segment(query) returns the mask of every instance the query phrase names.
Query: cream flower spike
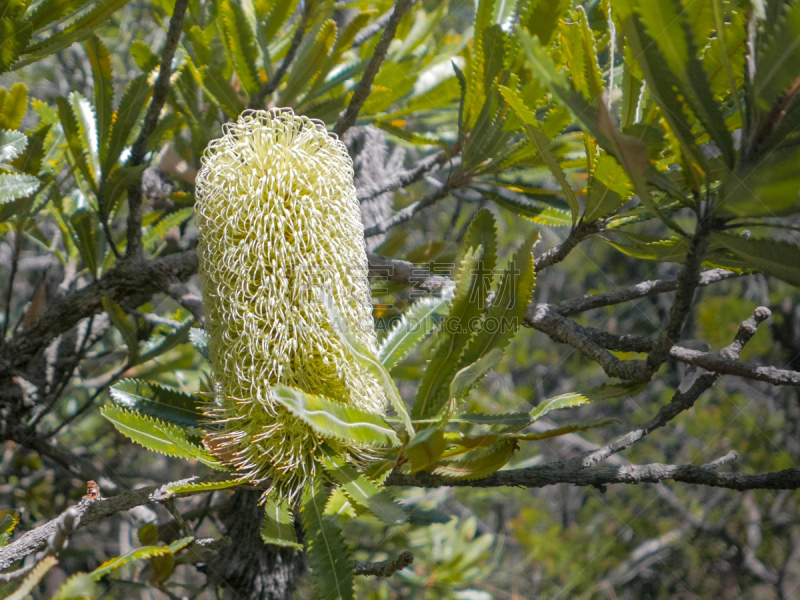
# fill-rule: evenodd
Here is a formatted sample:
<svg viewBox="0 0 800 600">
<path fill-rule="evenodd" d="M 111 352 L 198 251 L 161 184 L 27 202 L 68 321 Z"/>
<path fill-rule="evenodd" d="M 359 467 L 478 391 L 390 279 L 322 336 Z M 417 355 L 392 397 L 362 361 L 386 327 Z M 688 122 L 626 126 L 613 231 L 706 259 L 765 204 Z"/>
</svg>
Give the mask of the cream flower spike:
<svg viewBox="0 0 800 600">
<path fill-rule="evenodd" d="M 196 183 L 200 273 L 206 307 L 210 357 L 218 395 L 208 414 L 221 429 L 206 441 L 214 453 L 254 483 L 269 480 L 282 493 L 293 497 L 318 468 L 320 439 L 304 424 L 296 420 L 271 397 L 270 387 L 281 383 L 377 414 L 383 414 L 387 400 L 380 384 L 352 358 L 333 330 L 321 298 L 323 293 L 334 303 L 343 320 L 366 347 L 376 352 L 377 341 L 372 319 L 363 226 L 353 181 L 353 166 L 344 144 L 328 131 L 321 122 L 294 114 L 290 108 L 265 111 L 245 111 L 236 122 L 223 125 L 223 136 L 208 145 Z M 366 449 L 349 448 L 356 458 L 370 454 Z"/>
</svg>

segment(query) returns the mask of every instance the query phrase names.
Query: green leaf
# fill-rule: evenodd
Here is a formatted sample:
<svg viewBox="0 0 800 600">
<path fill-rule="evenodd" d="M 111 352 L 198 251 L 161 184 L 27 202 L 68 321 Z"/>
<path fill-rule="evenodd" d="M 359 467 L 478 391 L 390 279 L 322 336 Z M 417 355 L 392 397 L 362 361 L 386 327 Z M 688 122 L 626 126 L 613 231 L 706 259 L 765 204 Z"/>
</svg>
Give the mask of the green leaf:
<svg viewBox="0 0 800 600">
<path fill-rule="evenodd" d="M 325 506 L 328 494 L 322 482 L 317 482 L 312 486 L 307 486 L 303 504 L 302 515 L 308 548 L 308 557 L 312 572 L 312 579 L 316 597 L 320 600 L 349 600 L 354 598 L 353 589 L 354 567 L 350 551 L 345 542 L 341 530 L 332 517 L 325 516 Z"/>
<path fill-rule="evenodd" d="M 280 502 L 271 494 L 267 499 L 264 505 L 264 517 L 260 531 L 261 539 L 265 544 L 302 550 L 303 546 L 297 540 L 294 524 L 290 507 L 288 501 Z"/>
<path fill-rule="evenodd" d="M 27 137 L 22 133 L 18 131 L 0 130 L 0 163 L 8 163 L 23 153 L 27 145 Z"/>
<path fill-rule="evenodd" d="M 99 587 L 90 574 L 86 573 L 77 573 L 69 578 L 62 584 L 57 593 L 51 600 L 92 600 L 100 595 Z"/>
<path fill-rule="evenodd" d="M 562 14 L 571 8 L 571 0 L 530 0 L 527 5 L 520 19 L 521 24 L 529 31 L 531 35 L 538 37 L 544 47 L 548 44 L 557 28 L 558 21 Z"/>
<path fill-rule="evenodd" d="M 425 469 L 437 461 L 445 451 L 446 447 L 446 443 L 443 430 L 438 428 L 427 428 L 418 432 L 414 438 L 403 449 L 403 454 L 408 460 L 412 473 Z"/>
<path fill-rule="evenodd" d="M 538 441 L 572 433 L 604 427 L 619 422 L 615 419 L 601 418 L 568 425 L 563 425 L 543 432 L 518 435 L 514 438 L 521 441 Z"/>
<path fill-rule="evenodd" d="M 153 383 L 135 379 L 126 379 L 112 386 L 110 390 L 111 399 L 118 406 L 150 416 L 173 424 L 182 426 L 199 427 L 203 419 L 198 400 L 193 396 L 184 394 L 176 390 Z"/>
<path fill-rule="evenodd" d="M 503 357 L 503 351 L 499 348 L 493 348 L 493 349 L 479 358 L 479 359 L 458 371 L 453 378 L 450 384 L 449 392 L 451 398 L 459 399 L 464 397 L 470 390 L 482 377 L 496 366 Z"/>
<path fill-rule="evenodd" d="M 105 562 L 99 567 L 91 572 L 90 575 L 94 581 L 99 581 L 104 577 L 108 575 L 115 570 L 133 561 L 147 559 L 170 554 L 174 554 L 185 548 L 194 541 L 195 537 L 184 537 L 173 542 L 167 546 L 145 546 L 131 551 L 122 556 L 116 557 Z"/>
<path fill-rule="evenodd" d="M 70 222 L 72 229 L 75 233 L 75 242 L 80 255 L 83 260 L 85 265 L 92 277 L 97 278 L 98 260 L 97 254 L 98 242 L 96 224 L 96 216 L 93 211 L 87 208 L 76 210 L 70 217 Z M 135 346 L 130 350 L 133 358 L 137 349 Z"/>
<path fill-rule="evenodd" d="M 625 241 L 618 241 L 602 236 L 597 236 L 608 243 L 621 252 L 635 258 L 665 262 L 684 262 L 688 248 L 685 238 L 675 237 L 664 239 L 644 234 L 636 234 L 632 232 L 616 229 L 612 232 Z"/>
<path fill-rule="evenodd" d="M 502 276 L 493 301 L 480 325 L 480 329 L 475 332 L 459 360 L 458 366 L 463 369 L 466 365 L 475 363 L 492 352 L 494 349 L 501 350 L 507 346 L 520 327 L 526 311 L 531 302 L 536 276 L 533 255 L 533 250 L 539 239 L 539 231 L 534 231 L 511 258 Z"/>
<path fill-rule="evenodd" d="M 354 468 L 339 457 L 326 453 L 324 466 L 326 471 L 334 481 L 338 483 L 353 503 L 369 511 L 379 519 L 391 525 L 407 522 L 407 516 L 403 508 L 392 499 L 388 492 L 381 488 L 364 474 L 358 473 Z"/>
<path fill-rule="evenodd" d="M 45 40 L 27 47 L 22 53 L 26 58 L 16 63 L 13 67 L 16 69 L 39 60 L 68 46 L 87 37 L 93 30 L 107 22 L 113 14 L 125 6 L 129 0 L 105 0 L 96 2 L 96 8 L 84 14 L 79 18 L 71 23 L 68 27 Z"/>
<path fill-rule="evenodd" d="M 100 159 L 100 163 L 104 164 L 112 121 L 113 111 L 113 76 L 110 53 L 102 42 L 93 34 L 88 40 L 86 46 L 87 53 L 92 70 L 94 85 L 94 108 L 96 113 Z M 103 172 L 104 179 L 108 173 Z"/>
<path fill-rule="evenodd" d="M 108 174 L 117 161 L 131 136 L 147 101 L 152 93 L 152 89 L 148 81 L 147 75 L 141 75 L 129 83 L 117 109 L 113 115 L 107 153 L 102 164 L 102 173 Z"/>
<path fill-rule="evenodd" d="M 191 441 L 188 433 L 182 428 L 130 411 L 110 406 L 105 406 L 100 409 L 102 416 L 109 420 L 118 431 L 133 441 L 152 451 L 174 457 L 189 460 L 195 460 L 215 469 L 225 469 L 207 450 Z"/>
<path fill-rule="evenodd" d="M 456 414 L 450 419 L 449 423 L 468 423 L 478 425 L 497 426 L 523 428 L 531 423 L 531 418 L 529 412 L 512 412 L 514 413 L 496 414 L 466 413 Z"/>
<path fill-rule="evenodd" d="M 512 107 L 523 122 L 523 126 L 528 136 L 533 142 L 542 158 L 559 184 L 570 207 L 572 214 L 573 225 L 577 221 L 579 206 L 577 198 L 558 160 L 550 148 L 551 141 L 540 128 L 534 112 L 526 107 L 521 97 L 513 90 L 504 86 L 499 86 L 499 90 L 508 104 Z"/>
<path fill-rule="evenodd" d="M 293 415 L 308 425 L 321 437 L 364 446 L 376 446 L 380 447 L 401 445 L 395 433 L 382 417 L 315 395 L 283 385 L 278 385 L 271 388 L 272 397 Z"/>
<path fill-rule="evenodd" d="M 323 306 L 328 315 L 329 322 L 333 332 L 358 364 L 372 375 L 381 385 L 394 410 L 400 418 L 407 434 L 413 436 L 413 427 L 405 406 L 397 388 L 387 369 L 383 365 L 350 329 L 346 321 L 342 319 L 332 297 L 323 294 L 322 300 Z"/>
<path fill-rule="evenodd" d="M 16 513 L 11 513 L 7 511 L 1 511 L 5 514 L 0 514 L 0 548 L 1 548 L 7 545 L 15 528 L 19 521 L 19 515 Z"/>
<path fill-rule="evenodd" d="M 93 192 L 97 193 L 97 183 L 86 159 L 86 154 L 90 150 L 84 146 L 78 122 L 71 106 L 66 98 L 58 97 L 56 100 L 59 117 L 66 140 L 71 164 L 77 168 Z"/>
<path fill-rule="evenodd" d="M 45 0 L 38 4 L 33 12 L 28 19 L 35 32 L 52 23 L 61 23 L 68 17 L 76 15 L 81 10 L 85 9 L 92 0 Z"/>
<path fill-rule="evenodd" d="M 448 313 L 437 335 L 431 358 L 423 375 L 412 409 L 412 418 L 422 419 L 434 416 L 449 401 L 449 383 L 458 366 L 459 357 L 472 336 L 472 331 L 465 331 L 472 324 L 481 317 L 483 305 L 475 300 L 484 284 L 475 275 L 479 270 L 479 261 L 482 257 L 482 248 L 471 248 L 467 247 L 455 279 L 455 294 Z"/>
<path fill-rule="evenodd" d="M 258 92 L 260 86 L 254 60 L 257 54 L 253 34 L 247 21 L 240 4 L 223 1 L 219 6 L 218 18 L 222 21 L 223 39 L 228 50 L 232 55 L 237 75 L 246 95 L 253 95 Z"/>
<path fill-rule="evenodd" d="M 459 460 L 440 461 L 433 470 L 433 474 L 461 479 L 476 479 L 489 476 L 504 466 L 510 459 L 518 447 L 515 439 L 503 439 L 487 449 L 481 448 L 468 452 Z"/>
<path fill-rule="evenodd" d="M 336 40 L 337 32 L 336 24 L 331 18 L 315 26 L 308 40 L 301 49 L 287 76 L 286 81 L 279 89 L 279 98 L 278 105 L 282 106 L 294 103 L 299 96 L 312 85 L 321 74 L 321 69 L 332 49 Z"/>
<path fill-rule="evenodd" d="M 15 130 L 20 127 L 23 118 L 27 111 L 28 99 L 28 87 L 23 83 L 19 82 L 14 84 L 6 94 L 0 105 L 0 129 Z"/>
<path fill-rule="evenodd" d="M 167 490 L 171 495 L 188 494 L 232 488 L 243 484 L 242 479 L 231 479 L 233 480 L 207 481 L 174 482 L 166 485 Z"/>
<path fill-rule="evenodd" d="M 582 394 L 578 393 L 567 393 L 547 399 L 535 407 L 530 413 L 530 417 L 533 422 L 543 417 L 548 413 L 554 410 L 579 406 L 584 405 L 590 402 L 589 398 Z"/>
<path fill-rule="evenodd" d="M 138 327 L 135 319 L 131 320 L 118 303 L 107 297 L 102 297 L 102 303 L 104 308 L 116 328 L 120 331 L 128 349 L 130 364 L 136 364 L 139 355 L 138 338 Z"/>
<path fill-rule="evenodd" d="M 775 151 L 769 153 L 759 160 L 758 164 L 748 166 L 738 171 L 727 174 L 722 181 L 719 192 L 719 197 L 716 213 L 722 217 L 780 217 L 800 213 L 800 194 L 798 190 L 798 181 L 800 177 L 800 154 L 796 152 Z"/>
<path fill-rule="evenodd" d="M 173 212 L 160 219 L 157 223 L 146 228 L 142 236 L 142 242 L 143 246 L 147 252 L 155 252 L 158 245 L 167 234 L 173 229 L 191 218 L 194 213 L 194 208 L 190 206 Z"/>
<path fill-rule="evenodd" d="M 386 370 L 390 370 L 398 363 L 434 329 L 440 319 L 446 312 L 449 300 L 446 296 L 424 298 L 418 301 L 402 315 L 381 343 L 378 351 L 380 361 Z"/>
<path fill-rule="evenodd" d="M 0 204 L 4 204 L 13 200 L 29 196 L 37 190 L 40 183 L 39 179 L 31 175 L 23 174 L 0 174 Z"/>
<path fill-rule="evenodd" d="M 620 208 L 630 197 L 632 191 L 630 182 L 622 166 L 611 156 L 605 153 L 601 153 L 596 163 L 591 177 L 589 193 L 587 199 L 584 220 L 588 222 L 604 217 Z"/>
<path fill-rule="evenodd" d="M 718 244 L 724 247 L 738 257 L 744 260 L 748 266 L 796 286 L 800 286 L 800 246 L 786 242 L 769 239 L 747 239 L 743 237 L 714 231 L 711 235 L 711 244 Z"/>
<path fill-rule="evenodd" d="M 204 66 L 201 73 L 197 72 L 196 79 L 197 77 L 203 89 L 214 103 L 218 105 L 228 116 L 232 117 L 241 113 L 244 109 L 244 105 L 233 88 L 228 80 L 223 77 L 219 70 L 210 66 Z M 194 66 L 189 61 L 190 68 Z"/>
<path fill-rule="evenodd" d="M 127 192 L 131 185 L 141 181 L 142 172 L 148 167 L 147 163 L 143 165 L 118 167 L 111 172 L 110 176 L 105 177 L 101 185 L 98 197 L 99 209 L 100 218 L 107 219 L 109 215 L 113 213 L 116 206 L 120 200 L 122 194 Z"/>
<path fill-rule="evenodd" d="M 769 109 L 778 98 L 791 86 L 797 75 L 797 66 L 800 62 L 800 5 L 794 2 L 775 2 L 776 8 L 781 14 L 774 22 L 774 26 L 758 47 L 757 56 L 758 67 L 755 71 L 754 94 L 761 107 Z"/>
<path fill-rule="evenodd" d="M 189 336 L 191 342 L 200 353 L 206 360 L 210 360 L 208 344 L 209 344 L 210 337 L 203 329 L 197 328 L 191 328 Z"/>
<path fill-rule="evenodd" d="M 657 62 L 642 67 L 644 71 L 650 70 L 652 76 L 659 76 L 662 70 L 660 64 L 666 63 L 669 70 L 680 82 L 679 92 L 687 98 L 693 110 L 722 152 L 728 166 L 734 165 L 735 154 L 731 135 L 726 126 L 718 104 L 714 99 L 706 74 L 697 56 L 697 51 L 690 28 L 684 17 L 685 11 L 678 0 L 638 0 L 637 11 L 649 35 L 650 40 L 642 40 L 645 44 L 653 42 L 660 51 Z M 796 33 L 800 34 L 800 28 Z"/>
</svg>

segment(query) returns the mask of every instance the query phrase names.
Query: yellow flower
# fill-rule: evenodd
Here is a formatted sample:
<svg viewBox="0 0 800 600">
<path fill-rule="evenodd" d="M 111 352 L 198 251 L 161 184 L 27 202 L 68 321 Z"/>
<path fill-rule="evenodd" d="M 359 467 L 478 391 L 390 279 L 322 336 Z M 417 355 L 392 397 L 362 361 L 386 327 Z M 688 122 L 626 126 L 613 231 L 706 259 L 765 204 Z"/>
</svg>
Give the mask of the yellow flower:
<svg viewBox="0 0 800 600">
<path fill-rule="evenodd" d="M 364 236 L 353 180 L 353 167 L 344 145 L 319 122 L 293 113 L 289 108 L 247 112 L 223 128 L 224 136 L 208 144 L 197 180 L 197 222 L 200 233 L 198 249 L 207 320 L 211 364 L 219 394 L 208 414 L 221 429 L 206 440 L 213 451 L 247 478 L 257 482 L 268 480 L 283 493 L 292 496 L 318 468 L 320 439 L 304 424 L 295 419 L 271 398 L 270 386 L 284 384 L 377 414 L 384 414 L 386 398 L 380 384 L 353 359 L 333 331 L 327 312 L 320 299 L 323 292 L 334 303 L 342 319 L 369 350 L 376 351 L 376 337 L 372 321 Z M 357 456 L 366 452 L 355 447 L 349 449 Z"/>
</svg>

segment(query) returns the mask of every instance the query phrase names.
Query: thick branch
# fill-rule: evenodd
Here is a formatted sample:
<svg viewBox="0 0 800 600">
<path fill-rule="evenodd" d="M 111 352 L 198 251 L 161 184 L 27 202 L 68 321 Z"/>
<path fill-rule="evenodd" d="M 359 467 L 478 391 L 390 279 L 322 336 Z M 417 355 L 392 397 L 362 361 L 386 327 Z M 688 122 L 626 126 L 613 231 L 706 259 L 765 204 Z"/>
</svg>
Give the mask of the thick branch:
<svg viewBox="0 0 800 600">
<path fill-rule="evenodd" d="M 188 5 L 188 0 L 176 0 L 175 6 L 168 30 L 165 43 L 162 50 L 159 74 L 154 86 L 152 99 L 147 111 L 139 135 L 133 145 L 129 165 L 134 166 L 141 165 L 144 160 L 148 139 L 155 129 L 162 109 L 165 104 L 170 85 L 170 78 L 172 71 L 171 65 L 181 35 L 185 12 Z M 141 233 L 142 211 L 142 201 L 141 180 L 137 179 L 129 188 L 128 193 L 129 213 L 127 223 L 127 256 L 137 256 L 142 253 Z"/>
<path fill-rule="evenodd" d="M 398 0 L 387 24 L 361 79 L 357 85 L 347 109 L 341 114 L 334 128 L 334 133 L 340 137 L 356 122 L 359 113 L 371 91 L 372 84 L 388 51 L 390 44 L 394 37 L 401 19 L 406 11 L 412 5 L 412 0 Z"/>
</svg>

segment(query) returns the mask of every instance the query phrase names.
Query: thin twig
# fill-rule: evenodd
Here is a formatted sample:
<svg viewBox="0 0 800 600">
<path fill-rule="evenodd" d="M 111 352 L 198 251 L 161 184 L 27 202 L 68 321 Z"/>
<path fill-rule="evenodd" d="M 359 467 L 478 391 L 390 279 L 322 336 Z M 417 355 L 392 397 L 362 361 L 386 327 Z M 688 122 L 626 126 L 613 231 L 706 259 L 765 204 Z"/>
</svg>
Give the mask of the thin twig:
<svg viewBox="0 0 800 600">
<path fill-rule="evenodd" d="M 358 198 L 359 202 L 364 202 L 375 198 L 387 192 L 407 186 L 419 180 L 439 166 L 447 162 L 449 158 L 448 153 L 441 151 L 425 157 L 417 162 L 412 168 L 400 172 L 396 174 L 389 180 L 380 182 L 380 185 L 375 185 L 359 190 Z M 453 160 L 451 164 L 454 166 L 460 161 Z"/>
<path fill-rule="evenodd" d="M 129 165 L 136 166 L 143 164 L 149 138 L 157 126 L 158 118 L 165 103 L 170 85 L 170 78 L 172 71 L 171 64 L 181 36 L 184 18 L 188 4 L 188 0 L 176 0 L 175 5 L 162 52 L 159 73 L 153 89 L 153 95 L 140 132 L 132 147 Z M 132 257 L 140 256 L 142 250 L 141 230 L 142 216 L 142 201 L 141 180 L 140 176 L 128 189 L 129 214 L 127 221 L 127 256 Z"/>
<path fill-rule="evenodd" d="M 398 0 L 387 24 L 361 79 L 354 90 L 351 100 L 347 108 L 341 113 L 333 130 L 335 134 L 340 137 L 354 124 L 363 105 L 370 94 L 373 82 L 388 51 L 389 46 L 395 35 L 399 23 L 406 11 L 413 4 L 412 0 Z"/>
<path fill-rule="evenodd" d="M 444 184 L 442 187 L 421 199 L 402 209 L 389 218 L 368 228 L 364 232 L 365 239 L 371 237 L 385 233 L 394 227 L 409 220 L 420 211 L 434 204 L 448 195 L 451 188 L 449 184 Z"/>
</svg>

